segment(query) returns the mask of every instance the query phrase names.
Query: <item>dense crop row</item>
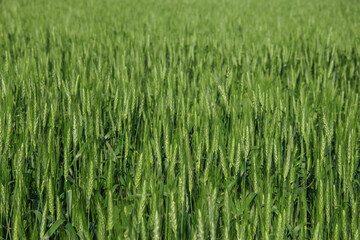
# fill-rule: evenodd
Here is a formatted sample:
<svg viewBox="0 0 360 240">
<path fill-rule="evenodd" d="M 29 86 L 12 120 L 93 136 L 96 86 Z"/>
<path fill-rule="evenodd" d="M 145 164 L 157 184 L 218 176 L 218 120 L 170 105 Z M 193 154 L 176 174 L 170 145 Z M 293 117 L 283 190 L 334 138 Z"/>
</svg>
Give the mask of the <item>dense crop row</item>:
<svg viewBox="0 0 360 240">
<path fill-rule="evenodd" d="M 359 165 L 360 137 L 360 10 L 355 1 L 249 1 L 126 1 L 4 1 L 0 2 L 0 239 L 50 238 L 57 239 L 337 239 L 360 239 L 360 169 Z"/>
</svg>

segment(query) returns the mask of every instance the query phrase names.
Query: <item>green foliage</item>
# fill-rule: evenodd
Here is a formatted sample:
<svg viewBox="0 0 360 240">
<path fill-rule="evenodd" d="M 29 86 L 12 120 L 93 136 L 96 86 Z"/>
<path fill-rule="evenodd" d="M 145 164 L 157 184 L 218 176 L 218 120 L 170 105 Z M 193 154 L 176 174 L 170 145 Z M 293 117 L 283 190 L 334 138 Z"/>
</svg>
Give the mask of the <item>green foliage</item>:
<svg viewBox="0 0 360 240">
<path fill-rule="evenodd" d="M 101 1 L 1 0 L 0 5 L 0 239 L 333 239 L 359 239 L 360 207 L 360 5 L 354 0 L 335 1 L 329 0 L 293 1 L 209 0 L 155 1 L 105 0 Z"/>
</svg>

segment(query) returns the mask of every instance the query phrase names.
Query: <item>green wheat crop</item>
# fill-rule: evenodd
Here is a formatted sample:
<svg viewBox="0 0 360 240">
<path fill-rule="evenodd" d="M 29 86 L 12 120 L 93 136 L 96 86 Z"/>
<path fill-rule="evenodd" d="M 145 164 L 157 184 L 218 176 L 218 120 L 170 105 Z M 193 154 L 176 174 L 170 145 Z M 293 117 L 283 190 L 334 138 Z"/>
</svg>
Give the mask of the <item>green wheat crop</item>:
<svg viewBox="0 0 360 240">
<path fill-rule="evenodd" d="M 265 0 L 175 0 L 77 0 L 0 0 L 0 239 L 283 239 L 359 239 L 360 219 L 360 5 L 357 0 L 311 0 L 307 1 Z"/>
</svg>

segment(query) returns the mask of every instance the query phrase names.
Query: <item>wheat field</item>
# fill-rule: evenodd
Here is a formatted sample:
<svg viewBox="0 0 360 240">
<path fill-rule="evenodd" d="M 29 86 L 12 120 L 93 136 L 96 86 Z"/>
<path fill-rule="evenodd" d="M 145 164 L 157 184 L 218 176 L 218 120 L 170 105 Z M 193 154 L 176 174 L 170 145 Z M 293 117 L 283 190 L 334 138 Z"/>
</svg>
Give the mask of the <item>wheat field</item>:
<svg viewBox="0 0 360 240">
<path fill-rule="evenodd" d="M 0 239 L 212 239 L 360 239 L 360 3 L 355 0 L 268 1 L 264 0 L 181 0 L 177 1 L 163 0 L 92 0 L 65 1 L 43 0 L 0 0 Z"/>
</svg>

